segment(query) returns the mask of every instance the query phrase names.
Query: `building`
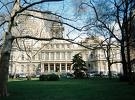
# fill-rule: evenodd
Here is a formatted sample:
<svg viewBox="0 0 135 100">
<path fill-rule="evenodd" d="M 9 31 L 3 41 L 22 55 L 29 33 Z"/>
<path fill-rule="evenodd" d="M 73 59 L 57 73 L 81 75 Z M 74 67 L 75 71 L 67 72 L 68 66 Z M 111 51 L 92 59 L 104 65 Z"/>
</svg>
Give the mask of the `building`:
<svg viewBox="0 0 135 100">
<path fill-rule="evenodd" d="M 89 72 L 96 71 L 98 71 L 99 74 L 101 72 L 106 75 L 108 74 L 108 69 L 107 54 L 107 47 L 105 43 L 104 44 L 103 43 L 101 47 L 99 44 L 100 44 L 104 41 L 103 40 L 97 37 L 92 37 L 94 36 L 87 38 L 86 38 L 84 42 L 84 46 L 85 44 L 88 48 L 89 46 L 93 48 L 90 50 L 88 50 L 88 60 L 87 58 Z M 111 64 L 112 62 L 111 69 L 112 73 L 122 73 L 122 66 L 120 62 L 121 61 L 120 50 L 120 49 L 117 43 L 114 43 L 114 45 L 111 45 L 110 52 L 110 58 Z"/>
<path fill-rule="evenodd" d="M 55 39 L 50 41 L 41 41 L 30 39 L 20 39 L 16 40 L 13 44 L 13 47 L 11 55 L 9 71 L 10 74 L 37 74 L 62 73 L 73 72 L 72 67 L 72 59 L 75 54 L 80 53 L 81 53 L 83 60 L 86 62 L 89 73 L 91 71 L 95 71 L 107 73 L 107 62 L 105 56 L 104 51 L 99 47 L 95 49 L 94 46 L 98 45 L 98 44 L 101 40 L 97 38 L 90 37 L 90 38 L 83 39 L 81 43 L 86 46 L 91 48 L 93 49 L 89 49 L 76 45 L 64 40 L 59 40 Z M 40 19 L 32 17 L 33 16 L 24 16 L 20 15 L 16 20 L 17 26 L 12 30 L 15 36 L 25 36 L 29 35 L 37 37 L 50 38 L 54 38 L 52 37 L 59 38 L 63 38 L 63 34 L 64 28 L 62 24 L 60 23 L 48 21 L 44 21 Z M 29 12 L 29 11 L 25 13 L 32 15 L 35 15 L 42 18 L 46 18 L 48 19 L 50 18 L 59 21 L 61 20 L 57 16 L 44 14 Z M 111 47 L 114 52 L 112 58 L 118 61 L 120 60 L 120 51 L 118 47 Z M 111 70 L 116 72 L 119 73 L 121 72 L 121 65 L 119 64 L 113 64 Z"/>
<path fill-rule="evenodd" d="M 130 46 L 129 44 L 130 52 L 130 56 L 131 64 L 131 68 L 132 72 L 135 72 L 135 52 L 134 54 L 135 50 L 135 17 L 133 17 L 132 21 L 131 19 L 131 25 L 130 23 L 131 27 L 130 30 L 131 34 L 129 38 L 130 40 Z M 135 16 L 135 10 L 133 10 L 133 12 L 132 16 L 134 16 Z"/>
</svg>

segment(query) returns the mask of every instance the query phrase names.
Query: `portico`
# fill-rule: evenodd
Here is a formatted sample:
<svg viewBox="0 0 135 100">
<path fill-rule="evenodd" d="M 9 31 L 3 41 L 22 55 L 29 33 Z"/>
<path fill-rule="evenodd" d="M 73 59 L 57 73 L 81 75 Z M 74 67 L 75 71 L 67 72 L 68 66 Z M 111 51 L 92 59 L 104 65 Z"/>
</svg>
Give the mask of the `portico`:
<svg viewBox="0 0 135 100">
<path fill-rule="evenodd" d="M 41 73 L 48 73 L 46 74 L 50 73 L 54 73 L 57 72 L 61 73 L 70 72 L 72 71 L 72 63 L 70 62 L 42 62 L 41 65 Z"/>
</svg>

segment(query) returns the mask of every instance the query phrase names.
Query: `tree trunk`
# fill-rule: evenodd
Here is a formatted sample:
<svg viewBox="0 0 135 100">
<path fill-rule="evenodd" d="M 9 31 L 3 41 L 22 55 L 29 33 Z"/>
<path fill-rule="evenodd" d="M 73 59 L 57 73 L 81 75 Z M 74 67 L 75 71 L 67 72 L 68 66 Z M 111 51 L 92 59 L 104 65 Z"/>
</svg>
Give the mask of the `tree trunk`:
<svg viewBox="0 0 135 100">
<path fill-rule="evenodd" d="M 4 53 L 3 55 L 2 53 L 0 64 L 0 96 L 8 96 L 7 90 L 7 86 L 8 74 L 8 69 L 9 63 L 10 53 Z"/>
<path fill-rule="evenodd" d="M 12 45 L 13 39 L 10 33 L 6 32 L 4 44 L 3 44 L 1 52 L 0 65 L 0 96 L 8 96 L 7 88 L 8 74 L 9 64 L 10 56 Z"/>
<path fill-rule="evenodd" d="M 111 40 L 111 36 L 109 39 L 109 44 L 107 46 L 107 56 L 108 68 L 108 75 L 110 80 L 112 78 L 111 67 L 111 60 L 110 62 L 111 56 L 111 52 L 110 54 L 111 46 L 110 47 Z"/>
<path fill-rule="evenodd" d="M 111 64 L 108 60 L 108 71 L 109 73 L 108 74 L 110 80 L 112 77 L 111 68 Z"/>
<path fill-rule="evenodd" d="M 107 56 L 108 68 L 108 74 L 110 80 L 112 77 L 111 68 L 110 55 L 110 46 L 107 46 Z"/>
<path fill-rule="evenodd" d="M 128 80 L 128 74 L 127 63 L 125 55 L 125 51 L 124 42 L 123 40 L 121 43 L 121 51 L 122 63 L 123 71 L 123 75 L 126 80 Z"/>
<path fill-rule="evenodd" d="M 128 73 L 129 83 L 132 84 L 133 84 L 132 74 L 131 65 L 130 54 L 130 50 L 129 39 L 127 39 L 127 48 L 126 46 L 127 50 L 127 68 L 128 66 L 127 70 L 128 68 Z"/>
</svg>

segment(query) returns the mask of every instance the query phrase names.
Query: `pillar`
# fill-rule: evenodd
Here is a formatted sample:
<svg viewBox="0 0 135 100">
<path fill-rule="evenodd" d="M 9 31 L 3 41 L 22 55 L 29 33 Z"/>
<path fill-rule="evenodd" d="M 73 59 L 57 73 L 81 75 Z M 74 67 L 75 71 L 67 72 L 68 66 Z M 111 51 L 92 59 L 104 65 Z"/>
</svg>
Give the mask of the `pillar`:
<svg viewBox="0 0 135 100">
<path fill-rule="evenodd" d="M 60 65 L 59 72 L 61 72 L 61 62 Z"/>
<path fill-rule="evenodd" d="M 48 52 L 48 60 L 50 60 L 50 52 Z"/>
<path fill-rule="evenodd" d="M 41 63 L 41 73 L 44 73 L 44 63 Z"/>
<path fill-rule="evenodd" d="M 65 70 L 67 73 L 67 63 L 65 63 Z"/>
<path fill-rule="evenodd" d="M 54 72 L 56 72 L 56 64 L 54 62 Z"/>
<path fill-rule="evenodd" d="M 56 52 L 54 52 L 54 60 L 56 60 Z"/>
<path fill-rule="evenodd" d="M 48 63 L 48 73 L 50 73 L 50 63 Z"/>
</svg>

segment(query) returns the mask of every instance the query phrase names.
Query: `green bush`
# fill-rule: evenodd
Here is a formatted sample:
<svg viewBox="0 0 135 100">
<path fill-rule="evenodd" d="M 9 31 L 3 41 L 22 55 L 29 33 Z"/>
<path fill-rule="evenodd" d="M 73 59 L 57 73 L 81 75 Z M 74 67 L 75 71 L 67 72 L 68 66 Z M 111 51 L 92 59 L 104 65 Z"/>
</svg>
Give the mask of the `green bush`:
<svg viewBox="0 0 135 100">
<path fill-rule="evenodd" d="M 47 75 L 40 75 L 39 78 L 40 81 L 46 81 L 47 79 Z"/>
<path fill-rule="evenodd" d="M 119 76 L 119 80 L 124 82 L 129 81 L 129 78 L 128 77 L 121 74 L 117 75 Z"/>
<path fill-rule="evenodd" d="M 54 74 L 50 74 L 46 75 L 40 75 L 39 80 L 42 81 L 56 81 L 60 79 L 58 75 Z"/>
<path fill-rule="evenodd" d="M 127 77 L 121 74 L 119 74 L 119 80 L 122 81 L 131 81 L 128 79 L 130 79 L 128 75 Z M 131 75 L 131 80 L 135 82 L 135 72 L 132 72 Z"/>
<path fill-rule="evenodd" d="M 85 72 L 80 70 L 76 70 L 75 72 L 74 70 L 74 74 L 76 79 L 82 79 L 86 78 L 86 73 Z"/>
</svg>

